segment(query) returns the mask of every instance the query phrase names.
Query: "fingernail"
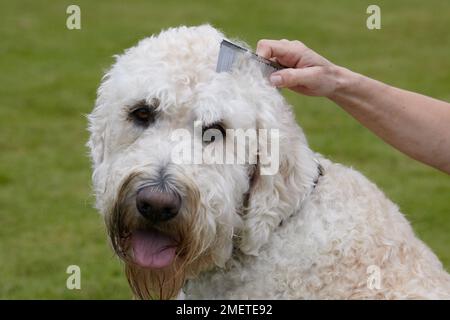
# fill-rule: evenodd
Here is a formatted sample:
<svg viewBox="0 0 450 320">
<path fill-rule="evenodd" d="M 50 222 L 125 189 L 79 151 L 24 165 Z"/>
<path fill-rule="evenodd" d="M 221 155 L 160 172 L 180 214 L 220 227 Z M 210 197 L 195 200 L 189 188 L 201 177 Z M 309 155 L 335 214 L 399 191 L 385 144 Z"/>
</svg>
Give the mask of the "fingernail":
<svg viewBox="0 0 450 320">
<path fill-rule="evenodd" d="M 281 85 L 282 81 L 282 77 L 278 75 L 271 75 L 269 79 L 272 85 L 277 86 Z"/>
</svg>

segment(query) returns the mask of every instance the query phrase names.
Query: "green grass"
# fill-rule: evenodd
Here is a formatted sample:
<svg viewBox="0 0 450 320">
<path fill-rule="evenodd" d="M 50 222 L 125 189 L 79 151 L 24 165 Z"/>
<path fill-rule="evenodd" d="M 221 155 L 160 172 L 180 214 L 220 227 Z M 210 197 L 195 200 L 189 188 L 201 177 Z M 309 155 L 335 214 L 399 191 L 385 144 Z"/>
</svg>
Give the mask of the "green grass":
<svg viewBox="0 0 450 320">
<path fill-rule="evenodd" d="M 133 45 L 140 39 L 164 28 L 183 24 L 192 25 L 209 22 L 233 37 L 239 37 L 253 46 L 259 38 L 281 38 L 300 39 L 332 61 L 391 84 L 450 101 L 450 2 L 438 0 L 418 1 L 377 1 L 382 11 L 382 30 L 370 31 L 365 28 L 366 8 L 372 1 L 357 0 L 349 1 L 214 1 L 75 1 L 82 9 L 82 30 L 69 31 L 65 28 L 66 8 L 73 1 L 3 1 L 0 10 L 0 290 L 0 298 L 130 298 L 130 293 L 120 265 L 108 247 L 102 220 L 92 207 L 93 201 L 90 188 L 90 166 L 84 144 L 87 139 L 85 114 L 91 110 L 102 72 L 113 62 L 112 56 Z M 298 120 L 306 132 L 313 149 L 336 161 L 357 168 L 380 186 L 392 200 L 399 204 L 420 237 L 433 249 L 449 269 L 450 265 L 450 177 L 411 160 L 383 143 L 326 99 L 304 97 L 286 92 L 287 99 L 295 106 Z M 82 268 L 82 290 L 66 290 L 66 267 L 75 263 Z"/>
</svg>

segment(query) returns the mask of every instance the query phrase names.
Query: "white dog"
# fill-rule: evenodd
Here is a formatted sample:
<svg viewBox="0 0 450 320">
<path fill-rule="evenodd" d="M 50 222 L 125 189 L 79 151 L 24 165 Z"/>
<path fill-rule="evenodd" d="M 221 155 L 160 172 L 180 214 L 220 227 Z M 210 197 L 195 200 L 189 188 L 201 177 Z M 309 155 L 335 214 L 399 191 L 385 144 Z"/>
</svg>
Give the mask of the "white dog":
<svg viewBox="0 0 450 320">
<path fill-rule="evenodd" d="M 365 298 L 398 299 L 421 298 L 450 298 L 450 278 L 437 258 L 426 245 L 416 238 L 409 224 L 395 205 L 374 185 L 358 172 L 330 161 L 311 151 L 302 131 L 295 122 L 291 109 L 276 88 L 271 87 L 256 64 L 249 62 L 229 73 L 217 73 L 215 69 L 220 42 L 225 37 L 213 27 L 206 26 L 173 28 L 143 40 L 120 56 L 104 78 L 98 92 L 96 107 L 89 117 L 91 136 L 89 142 L 93 164 L 93 182 L 99 211 L 104 215 L 112 246 L 118 255 L 125 263 L 126 274 L 135 295 L 140 298 L 175 298 L 183 291 L 186 298 L 213 299 L 332 299 Z M 275 148 L 275 141 L 265 146 L 258 139 L 256 152 L 246 152 L 245 161 L 232 164 L 208 163 L 179 163 L 174 160 L 174 148 L 180 146 L 170 138 L 179 129 L 191 134 L 203 152 L 209 151 L 221 142 L 232 139 L 228 135 L 229 129 L 256 130 L 259 139 L 260 129 L 278 130 L 279 169 L 275 175 L 262 175 L 262 149 Z M 201 121 L 204 133 L 210 129 L 221 132 L 223 139 L 206 139 L 193 135 L 195 121 Z"/>
</svg>

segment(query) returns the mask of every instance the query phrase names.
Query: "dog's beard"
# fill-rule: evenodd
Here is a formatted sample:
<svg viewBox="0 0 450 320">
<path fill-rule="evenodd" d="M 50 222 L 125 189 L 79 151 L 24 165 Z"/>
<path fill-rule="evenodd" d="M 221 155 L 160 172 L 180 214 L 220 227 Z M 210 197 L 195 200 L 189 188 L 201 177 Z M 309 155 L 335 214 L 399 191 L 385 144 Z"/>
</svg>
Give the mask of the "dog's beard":
<svg viewBox="0 0 450 320">
<path fill-rule="evenodd" d="M 157 269 L 142 267 L 134 261 L 131 243 L 132 234 L 138 230 L 155 230 L 155 226 L 150 226 L 146 221 L 135 214 L 134 194 L 136 187 L 136 181 L 140 180 L 141 174 L 137 173 L 129 176 L 122 184 L 115 202 L 109 214 L 106 215 L 106 225 L 113 249 L 116 253 L 125 263 L 125 272 L 131 288 L 137 299 L 168 299 L 175 298 L 183 286 L 186 279 L 194 277 L 201 271 L 212 265 L 211 245 L 211 236 L 206 234 L 207 230 L 202 229 L 201 218 L 198 213 L 200 212 L 200 193 L 191 183 L 189 187 L 189 196 L 185 198 L 185 205 L 176 222 L 166 222 L 163 227 L 159 227 L 158 231 L 172 238 L 176 245 L 176 256 L 170 265 Z"/>
</svg>

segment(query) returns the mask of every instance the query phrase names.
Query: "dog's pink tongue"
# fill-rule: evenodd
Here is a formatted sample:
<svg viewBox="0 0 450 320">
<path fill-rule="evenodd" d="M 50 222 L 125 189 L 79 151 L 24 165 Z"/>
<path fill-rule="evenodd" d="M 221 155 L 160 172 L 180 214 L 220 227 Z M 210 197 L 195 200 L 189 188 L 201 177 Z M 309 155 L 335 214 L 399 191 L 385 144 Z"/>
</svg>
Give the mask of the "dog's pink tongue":
<svg viewBox="0 0 450 320">
<path fill-rule="evenodd" d="M 167 235 L 155 230 L 147 231 L 149 230 L 140 230 L 133 233 L 132 236 L 131 242 L 133 250 L 135 263 L 142 267 L 151 268 L 162 268 L 170 265 L 174 260 L 176 252 L 176 245 L 174 240 Z"/>
</svg>

